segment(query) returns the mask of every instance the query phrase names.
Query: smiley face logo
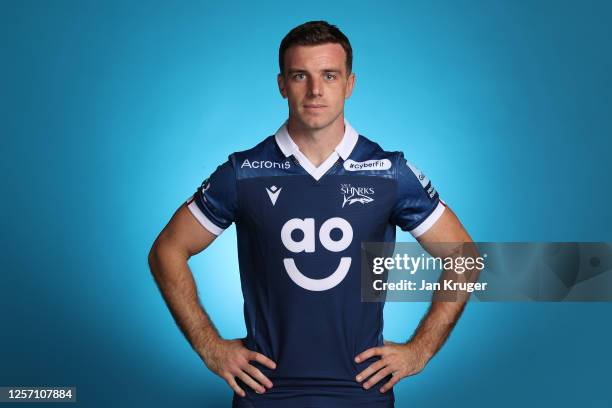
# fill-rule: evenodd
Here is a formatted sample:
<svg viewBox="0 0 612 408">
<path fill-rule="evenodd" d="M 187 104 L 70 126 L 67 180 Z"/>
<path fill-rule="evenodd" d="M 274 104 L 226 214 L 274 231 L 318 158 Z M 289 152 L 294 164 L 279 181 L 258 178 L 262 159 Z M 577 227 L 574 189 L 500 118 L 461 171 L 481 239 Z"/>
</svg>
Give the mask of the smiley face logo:
<svg viewBox="0 0 612 408">
<path fill-rule="evenodd" d="M 315 253 L 315 218 L 294 218 L 284 223 L 281 232 L 281 239 L 285 247 L 293 253 Z M 284 258 L 283 262 L 285 269 L 292 281 L 302 288 L 312 291 L 325 291 L 337 286 L 347 275 L 352 261 L 350 257 L 341 257 L 338 265 L 334 272 L 324 278 L 318 279 L 310 278 L 301 273 L 293 258 Z M 353 237 L 353 230 L 350 224 L 345 219 L 338 217 L 327 219 L 320 227 L 318 237 L 324 248 L 332 252 L 340 252 L 346 249 L 351 244 Z M 299 241 L 295 241 L 291 235 L 294 230 L 301 230 L 304 237 Z M 337 240 L 332 239 L 330 232 L 335 229 L 339 229 L 343 235 Z"/>
</svg>

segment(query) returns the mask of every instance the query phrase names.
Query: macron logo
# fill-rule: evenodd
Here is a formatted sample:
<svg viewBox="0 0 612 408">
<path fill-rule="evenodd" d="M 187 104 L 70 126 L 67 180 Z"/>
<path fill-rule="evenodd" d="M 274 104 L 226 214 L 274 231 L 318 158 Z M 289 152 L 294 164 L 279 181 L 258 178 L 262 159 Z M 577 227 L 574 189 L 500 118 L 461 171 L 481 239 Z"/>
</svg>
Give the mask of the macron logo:
<svg viewBox="0 0 612 408">
<path fill-rule="evenodd" d="M 281 188 L 277 188 L 277 187 L 273 185 L 272 187 L 266 188 L 266 190 L 271 201 L 273 206 L 274 206 L 282 189 L 282 186 Z"/>
</svg>

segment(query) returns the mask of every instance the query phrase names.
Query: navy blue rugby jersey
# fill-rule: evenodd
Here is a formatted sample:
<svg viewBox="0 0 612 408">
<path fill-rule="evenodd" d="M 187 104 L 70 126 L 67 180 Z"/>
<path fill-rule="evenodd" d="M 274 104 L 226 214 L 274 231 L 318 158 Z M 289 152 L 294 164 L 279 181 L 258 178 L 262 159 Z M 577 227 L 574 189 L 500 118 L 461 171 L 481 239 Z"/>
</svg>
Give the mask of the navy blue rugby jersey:
<svg viewBox="0 0 612 408">
<path fill-rule="evenodd" d="M 392 407 L 394 399 L 392 390 L 380 394 L 379 389 L 390 377 L 366 391 L 354 378 L 379 357 L 357 364 L 353 358 L 365 349 L 383 345 L 383 303 L 361 303 L 360 256 L 361 241 L 394 241 L 396 225 L 417 237 L 429 229 L 443 213 L 445 206 L 427 177 L 404 158 L 403 153 L 384 151 L 378 144 L 359 134 L 345 120 L 345 135 L 333 153 L 318 167 L 313 166 L 290 137 L 285 124 L 274 134 L 248 150 L 234 153 L 205 180 L 186 204 L 193 215 L 208 230 L 218 236 L 234 222 L 236 226 L 240 274 L 247 334 L 244 346 L 267 356 L 277 363 L 275 371 L 252 361 L 273 383 L 273 387 L 261 395 L 239 382 L 247 394 L 244 398 L 234 395 L 234 407 Z"/>
</svg>

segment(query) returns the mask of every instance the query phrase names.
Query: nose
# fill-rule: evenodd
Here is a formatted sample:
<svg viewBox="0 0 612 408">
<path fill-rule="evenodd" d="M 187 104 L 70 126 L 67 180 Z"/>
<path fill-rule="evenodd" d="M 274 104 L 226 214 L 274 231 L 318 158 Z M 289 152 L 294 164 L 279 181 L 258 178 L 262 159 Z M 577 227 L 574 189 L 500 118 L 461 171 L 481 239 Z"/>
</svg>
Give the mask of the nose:
<svg viewBox="0 0 612 408">
<path fill-rule="evenodd" d="M 309 90 L 310 96 L 314 97 L 318 96 L 322 96 L 323 92 L 322 81 L 320 78 L 315 77 L 311 77 L 309 83 Z"/>
</svg>

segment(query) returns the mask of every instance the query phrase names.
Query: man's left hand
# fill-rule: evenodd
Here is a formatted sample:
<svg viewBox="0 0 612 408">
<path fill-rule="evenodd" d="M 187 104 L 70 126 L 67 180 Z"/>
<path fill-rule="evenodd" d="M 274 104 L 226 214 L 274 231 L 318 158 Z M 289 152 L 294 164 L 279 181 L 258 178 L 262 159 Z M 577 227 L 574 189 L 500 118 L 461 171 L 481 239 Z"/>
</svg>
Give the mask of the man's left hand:
<svg viewBox="0 0 612 408">
<path fill-rule="evenodd" d="M 402 378 L 416 374 L 423 370 L 429 359 L 422 351 L 420 351 L 410 343 L 400 344 L 387 341 L 384 341 L 384 346 L 371 348 L 364 351 L 355 357 L 355 361 L 359 363 L 368 359 L 374 356 L 381 356 L 379 360 L 373 363 L 356 376 L 356 381 L 361 382 L 368 378 L 363 384 L 364 389 L 368 389 L 390 374 L 394 375 L 384 386 L 380 388 L 380 392 L 384 393 L 390 389 Z"/>
</svg>

